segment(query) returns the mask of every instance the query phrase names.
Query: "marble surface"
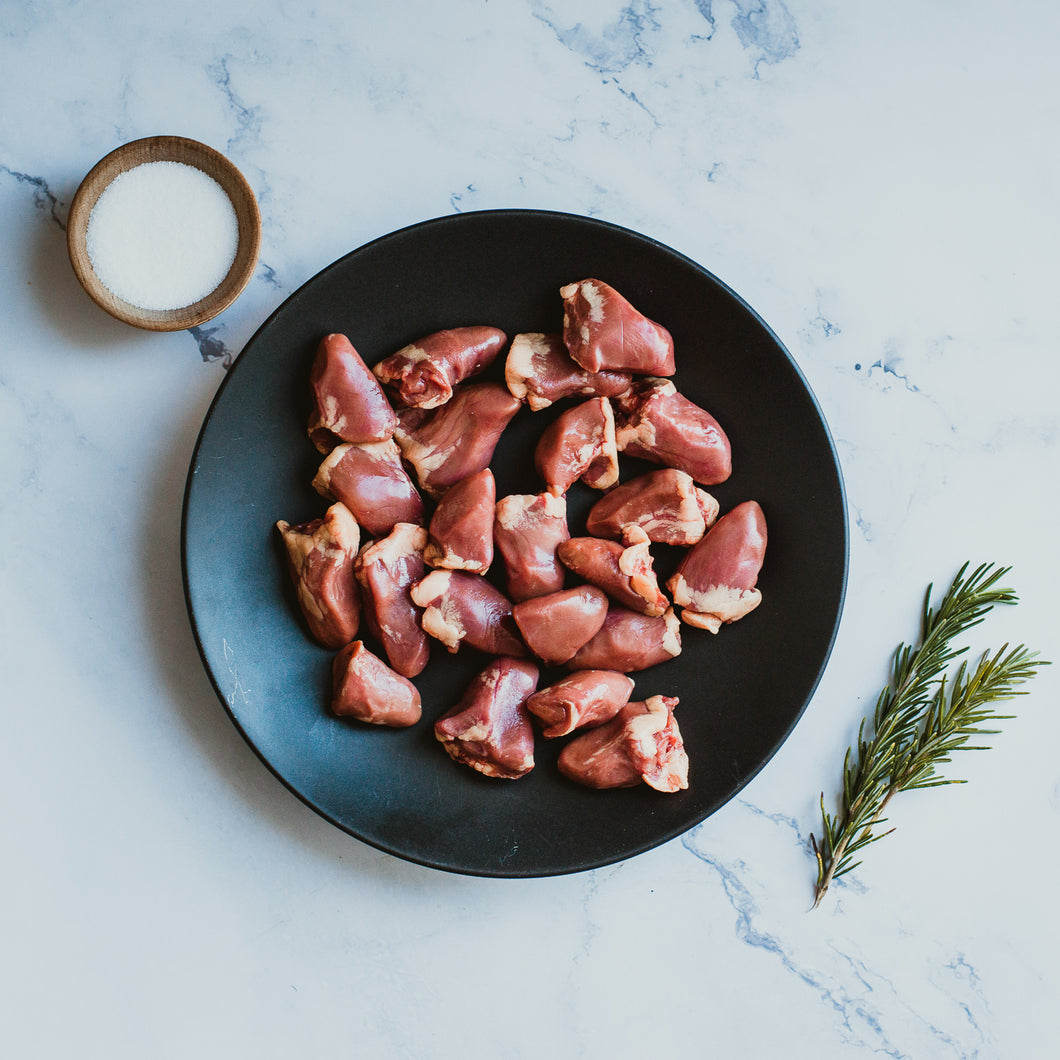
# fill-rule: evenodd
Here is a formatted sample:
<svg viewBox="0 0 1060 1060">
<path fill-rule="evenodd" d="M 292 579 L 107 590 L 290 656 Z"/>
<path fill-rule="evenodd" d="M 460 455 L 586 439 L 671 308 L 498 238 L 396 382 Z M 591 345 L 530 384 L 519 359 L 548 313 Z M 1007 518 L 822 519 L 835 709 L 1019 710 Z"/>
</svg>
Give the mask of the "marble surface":
<svg viewBox="0 0 1060 1060">
<path fill-rule="evenodd" d="M 1006 563 L 1022 601 L 982 626 L 982 646 L 1019 641 L 1057 658 L 1057 361 L 1058 9 L 1040 1 L 872 5 L 796 0 L 567 0 L 288 4 L 280 0 L 90 4 L 44 0 L 0 7 L 0 218 L 0 510 L 10 538 L 0 557 L 3 837 L 0 1049 L 10 1057 L 485 1057 L 689 1055 L 728 1057 L 1051 1057 L 1060 977 L 1055 889 L 1060 791 L 1056 667 L 1039 675 L 988 753 L 966 754 L 954 766 L 967 785 L 901 796 L 890 817 L 897 830 L 810 912 L 819 793 L 835 798 L 842 755 L 884 679 L 894 644 L 913 636 L 924 586 L 946 582 L 964 560 Z M 231 361 L 270 312 L 317 270 L 370 239 L 423 218 L 502 206 L 557 209 L 611 220 L 666 242 L 718 274 L 759 311 L 798 360 L 832 428 L 845 476 L 851 528 L 849 592 L 833 657 L 811 705 L 778 755 L 730 804 L 677 840 L 616 866 L 558 878 L 517 881 L 461 877 L 411 865 L 358 843 L 308 810 L 265 770 L 221 710 L 196 653 L 182 594 L 178 531 L 184 479 L 202 418 Z M 78 288 L 66 255 L 64 225 L 76 186 L 99 157 L 131 138 L 169 132 L 197 138 L 229 155 L 257 191 L 264 221 L 261 261 L 250 287 L 226 313 L 191 333 L 147 334 L 111 321 Z"/>
</svg>

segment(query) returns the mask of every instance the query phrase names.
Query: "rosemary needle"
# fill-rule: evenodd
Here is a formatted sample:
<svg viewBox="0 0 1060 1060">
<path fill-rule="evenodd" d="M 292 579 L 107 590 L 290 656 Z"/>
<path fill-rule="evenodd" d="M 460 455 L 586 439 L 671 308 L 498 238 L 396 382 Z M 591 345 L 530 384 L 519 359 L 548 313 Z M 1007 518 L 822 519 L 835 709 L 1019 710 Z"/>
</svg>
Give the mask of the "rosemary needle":
<svg viewBox="0 0 1060 1060">
<path fill-rule="evenodd" d="M 931 607 L 932 585 L 925 592 L 919 639 L 915 646 L 900 644 L 894 655 L 890 681 L 880 693 L 872 717 L 861 720 L 855 745 L 847 749 L 843 764 L 840 809 L 829 815 L 821 793 L 822 841 L 809 837 L 818 864 L 814 908 L 821 902 L 832 881 L 861 865 L 860 853 L 894 829 L 881 830 L 887 805 L 897 792 L 963 782 L 941 776 L 937 768 L 950 762 L 952 751 L 985 749 L 985 745 L 968 741 L 998 732 L 985 726 L 1012 716 L 996 713 L 993 706 L 1024 692 L 1016 687 L 1030 679 L 1044 662 L 1022 645 L 984 653 L 974 665 L 963 659 L 951 675 L 951 666 L 968 648 L 954 646 L 954 639 L 981 622 L 995 605 L 1019 602 L 1014 591 L 996 585 L 1012 568 L 983 564 L 966 577 L 967 562 L 958 572 L 936 609 Z"/>
</svg>

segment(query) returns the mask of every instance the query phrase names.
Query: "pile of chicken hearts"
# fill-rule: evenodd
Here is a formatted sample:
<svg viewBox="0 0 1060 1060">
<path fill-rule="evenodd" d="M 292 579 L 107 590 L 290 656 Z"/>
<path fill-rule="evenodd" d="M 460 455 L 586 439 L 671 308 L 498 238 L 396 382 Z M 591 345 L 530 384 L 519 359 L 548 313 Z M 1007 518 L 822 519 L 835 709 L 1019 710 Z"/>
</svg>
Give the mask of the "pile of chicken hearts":
<svg viewBox="0 0 1060 1060">
<path fill-rule="evenodd" d="M 701 487 L 723 482 L 731 473 L 730 443 L 716 419 L 674 387 L 674 346 L 670 334 L 601 280 L 587 279 L 561 287 L 563 331 L 514 335 L 489 326 L 458 327 L 433 333 L 368 368 L 346 336 L 334 333 L 321 339 L 309 377 L 314 403 L 307 434 L 324 457 L 312 485 L 330 502 L 324 516 L 296 525 L 278 521 L 302 617 L 315 641 L 334 651 L 331 709 L 336 715 L 387 726 L 414 726 L 422 717 L 420 693 L 411 680 L 423 671 L 435 641 L 454 653 L 464 645 L 492 657 L 456 704 L 434 722 L 435 736 L 451 757 L 489 777 L 516 779 L 534 768 L 534 737 L 567 738 L 557 763 L 566 778 L 598 789 L 646 784 L 665 793 L 688 788 L 688 759 L 674 714 L 677 698 L 659 694 L 633 702 L 630 673 L 667 661 L 681 652 L 681 623 L 712 632 L 752 611 L 762 599 L 756 584 L 767 544 L 764 515 L 752 499 L 720 515 L 718 502 Z M 490 463 L 501 434 L 522 406 L 536 412 L 559 401 L 569 406 L 540 434 L 533 458 L 543 491 L 498 498 Z M 577 480 L 602 494 L 586 516 L 586 537 L 569 535 L 566 494 Z M 687 552 L 662 591 L 653 568 L 652 543 L 683 547 Z M 619 452 L 661 466 L 619 484 Z M 506 349 L 505 383 L 474 380 Z M 540 665 L 563 668 L 566 676 L 539 690 Z M 504 578 L 485 576 L 498 559 Z M 376 652 L 358 637 L 363 628 Z"/>
</svg>

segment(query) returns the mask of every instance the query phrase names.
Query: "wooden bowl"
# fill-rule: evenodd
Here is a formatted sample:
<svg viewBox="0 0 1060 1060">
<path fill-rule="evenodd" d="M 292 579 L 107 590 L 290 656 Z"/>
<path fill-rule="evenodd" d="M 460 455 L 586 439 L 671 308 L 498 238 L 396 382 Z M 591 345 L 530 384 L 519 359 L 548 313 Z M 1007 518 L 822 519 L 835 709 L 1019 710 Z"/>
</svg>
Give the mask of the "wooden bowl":
<svg viewBox="0 0 1060 1060">
<path fill-rule="evenodd" d="M 240 171 L 223 155 L 205 144 L 180 136 L 153 136 L 129 142 L 107 155 L 94 166 L 81 183 L 71 205 L 67 228 L 67 242 L 69 257 L 80 284 L 94 301 L 111 316 L 137 327 L 154 331 L 176 331 L 196 326 L 214 317 L 232 304 L 248 283 L 256 266 L 260 245 L 261 219 L 254 193 Z M 235 258 L 226 276 L 213 291 L 195 303 L 180 308 L 159 310 L 143 309 L 126 301 L 108 289 L 94 271 L 87 249 L 86 236 L 90 215 L 101 194 L 118 175 L 144 163 L 161 161 L 179 162 L 196 167 L 218 183 L 232 201 L 238 224 L 238 243 Z"/>
</svg>

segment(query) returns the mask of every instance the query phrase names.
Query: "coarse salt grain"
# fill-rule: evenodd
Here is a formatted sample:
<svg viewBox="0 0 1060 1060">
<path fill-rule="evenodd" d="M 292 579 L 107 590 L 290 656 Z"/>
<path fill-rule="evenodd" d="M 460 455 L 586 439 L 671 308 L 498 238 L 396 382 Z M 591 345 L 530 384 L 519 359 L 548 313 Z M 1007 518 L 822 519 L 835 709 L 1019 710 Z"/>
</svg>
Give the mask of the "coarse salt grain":
<svg viewBox="0 0 1060 1060">
<path fill-rule="evenodd" d="M 97 277 L 113 294 L 138 308 L 157 311 L 178 309 L 196 303 L 217 288 L 228 273 L 238 250 L 238 220 L 230 198 L 215 180 L 194 166 L 170 161 L 146 162 L 120 174 L 104 189 L 91 212 L 86 231 L 87 253 Z"/>
</svg>

